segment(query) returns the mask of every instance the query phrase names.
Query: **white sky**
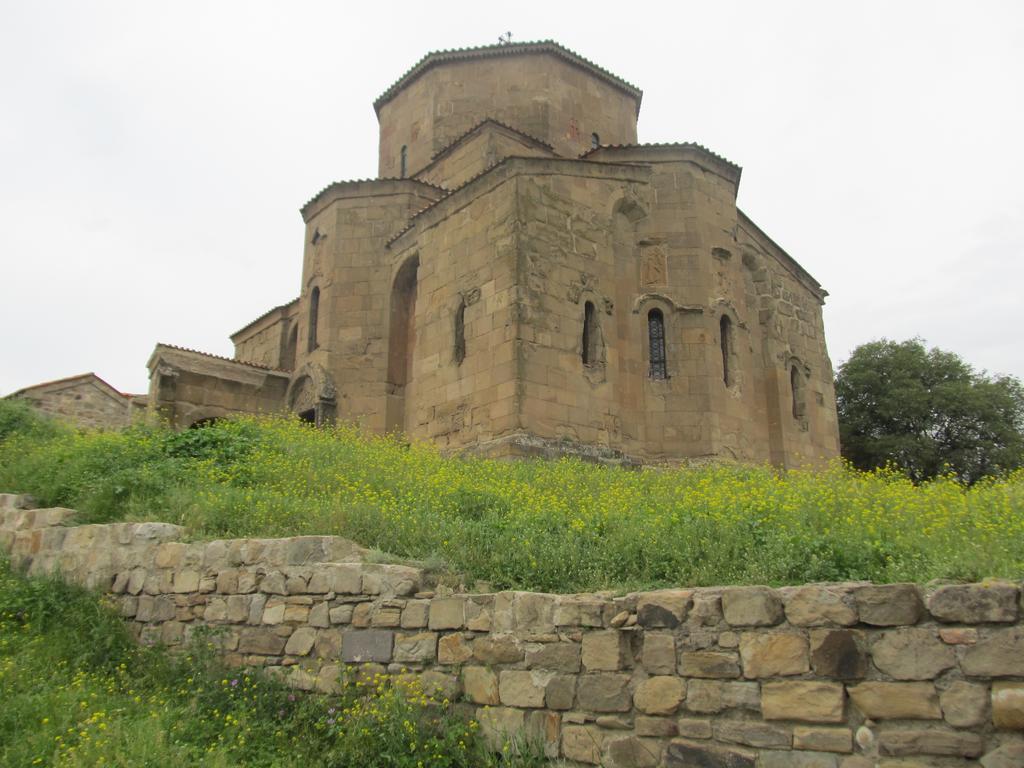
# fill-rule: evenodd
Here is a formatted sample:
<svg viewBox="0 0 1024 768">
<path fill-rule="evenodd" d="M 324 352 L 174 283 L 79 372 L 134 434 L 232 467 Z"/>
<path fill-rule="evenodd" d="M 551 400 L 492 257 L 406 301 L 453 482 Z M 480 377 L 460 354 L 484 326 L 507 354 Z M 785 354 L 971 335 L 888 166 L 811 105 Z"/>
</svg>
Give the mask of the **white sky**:
<svg viewBox="0 0 1024 768">
<path fill-rule="evenodd" d="M 0 395 L 39 382 L 92 370 L 121 390 L 147 390 L 146 360 L 157 340 L 230 356 L 229 334 L 299 291 L 303 229 L 298 207 L 333 180 L 376 176 L 377 125 L 371 102 L 429 50 L 489 44 L 508 29 L 517 41 L 553 39 L 644 89 L 640 141 L 697 141 L 744 167 L 738 204 L 830 291 L 825 317 L 830 354 L 837 367 L 856 345 L 880 337 L 902 339 L 918 335 L 984 369 L 1024 377 L 1021 287 L 1024 270 L 1024 2 L 878 2 L 496 3 L 189 2 L 0 0 Z"/>
</svg>

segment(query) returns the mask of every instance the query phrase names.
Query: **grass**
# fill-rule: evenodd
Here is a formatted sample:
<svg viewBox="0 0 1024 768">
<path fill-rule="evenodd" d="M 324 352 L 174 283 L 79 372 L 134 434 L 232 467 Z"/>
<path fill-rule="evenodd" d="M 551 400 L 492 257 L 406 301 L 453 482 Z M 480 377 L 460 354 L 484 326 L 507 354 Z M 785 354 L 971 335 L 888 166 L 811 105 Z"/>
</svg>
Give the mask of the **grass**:
<svg viewBox="0 0 1024 768">
<path fill-rule="evenodd" d="M 201 637 L 190 652 L 174 657 L 157 649 L 136 647 L 122 621 L 100 603 L 96 596 L 58 581 L 23 579 L 0 562 L 0 759 L 3 766 L 114 766 L 163 768 L 167 766 L 288 766 L 344 768 L 498 768 L 536 768 L 547 763 L 526 749 L 493 754 L 485 746 L 476 723 L 458 718 L 449 703 L 428 697 L 415 683 L 399 678 L 348 679 L 340 694 L 328 696 L 297 693 L 253 670 L 224 669 Z"/>
<path fill-rule="evenodd" d="M 949 477 L 915 485 L 895 471 L 859 472 L 837 463 L 825 468 L 779 472 L 767 467 L 722 466 L 638 471 L 601 467 L 572 460 L 503 462 L 443 456 L 431 447 L 364 435 L 351 425 L 317 431 L 291 418 L 246 418 L 179 433 L 142 425 L 122 432 L 79 432 L 21 415 L 3 415 L 17 404 L 0 402 L 0 490 L 33 493 L 43 504 L 74 507 L 93 523 L 119 519 L 160 520 L 186 525 L 196 537 L 225 537 L 336 534 L 400 557 L 448 565 L 469 579 L 487 581 L 495 587 L 563 592 L 664 586 L 756 583 L 778 585 L 826 580 L 923 581 L 934 579 L 1021 578 L 1024 567 L 1024 472 L 966 487 Z"/>
</svg>

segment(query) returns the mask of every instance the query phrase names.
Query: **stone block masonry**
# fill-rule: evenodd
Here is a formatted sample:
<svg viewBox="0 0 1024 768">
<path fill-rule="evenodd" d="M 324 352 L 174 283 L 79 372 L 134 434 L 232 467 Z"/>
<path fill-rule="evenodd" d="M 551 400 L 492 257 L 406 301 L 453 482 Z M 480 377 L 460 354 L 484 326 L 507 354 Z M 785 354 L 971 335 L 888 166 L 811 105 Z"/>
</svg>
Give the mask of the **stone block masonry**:
<svg viewBox="0 0 1024 768">
<path fill-rule="evenodd" d="M 143 643 L 183 644 L 199 626 L 214 627 L 227 662 L 272 669 L 297 688 L 330 693 L 344 676 L 386 673 L 418 676 L 426 687 L 463 701 L 493 740 L 524 731 L 570 765 L 599 765 L 614 768 L 918 768 L 926 766 L 1005 768 L 1024 766 L 1024 629 L 1019 582 L 919 587 L 915 585 L 819 584 L 785 588 L 737 587 L 662 590 L 615 597 L 605 593 L 561 595 L 518 592 L 455 594 L 433 587 L 416 567 L 364 562 L 362 548 L 333 536 L 186 542 L 181 527 L 158 522 L 75 526 L 72 509 L 32 509 L 27 497 L 0 494 L 0 550 L 31 575 L 59 570 L 66 580 L 105 591 Z"/>
</svg>

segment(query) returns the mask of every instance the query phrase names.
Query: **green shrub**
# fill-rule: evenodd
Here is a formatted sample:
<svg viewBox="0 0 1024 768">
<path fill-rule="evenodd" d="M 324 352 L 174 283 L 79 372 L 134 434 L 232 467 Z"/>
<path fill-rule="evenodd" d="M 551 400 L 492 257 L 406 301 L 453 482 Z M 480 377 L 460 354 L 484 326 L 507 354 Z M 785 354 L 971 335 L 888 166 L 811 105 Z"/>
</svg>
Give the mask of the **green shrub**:
<svg viewBox="0 0 1024 768">
<path fill-rule="evenodd" d="M 442 768 L 535 768 L 544 762 L 536 752 L 493 754 L 483 742 L 476 724 L 457 717 L 449 702 L 425 694 L 413 679 L 381 677 L 360 681 L 353 672 L 344 676 L 340 692 L 329 696 L 296 692 L 258 671 L 224 668 L 214 651 L 215 636 L 199 632 L 190 651 L 176 656 L 134 645 L 123 623 L 92 594 L 57 581 L 23 579 L 0 562 L 0 758 L 0 765 L 129 766 L 205 765 L 210 766 L 323 766 L 327 768 L 419 768 L 426 765 Z"/>
<path fill-rule="evenodd" d="M 822 580 L 923 581 L 938 578 L 1022 577 L 1024 560 L 1024 471 L 966 486 L 947 476 L 916 485 L 895 470 L 857 471 L 841 464 L 782 472 L 769 467 L 712 465 L 695 468 L 626 470 L 568 460 L 507 462 L 446 457 L 433 447 L 366 435 L 350 426 L 314 430 L 294 419 L 247 417 L 177 434 L 161 428 L 137 427 L 118 433 L 63 432 L 48 436 L 14 434 L 0 444 L 0 489 L 34 494 L 45 504 L 79 508 L 85 520 L 150 519 L 184 524 L 198 537 L 290 536 L 304 534 L 337 534 L 399 557 L 448 563 L 454 572 L 501 587 L 562 592 L 741 583 L 791 584 Z"/>
</svg>

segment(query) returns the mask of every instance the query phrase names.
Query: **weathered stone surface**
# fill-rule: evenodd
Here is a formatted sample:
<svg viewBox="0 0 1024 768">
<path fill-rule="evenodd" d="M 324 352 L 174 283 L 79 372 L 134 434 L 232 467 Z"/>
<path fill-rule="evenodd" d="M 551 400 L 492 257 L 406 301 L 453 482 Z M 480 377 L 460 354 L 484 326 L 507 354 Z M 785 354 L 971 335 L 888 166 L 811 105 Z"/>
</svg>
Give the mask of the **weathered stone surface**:
<svg viewBox="0 0 1024 768">
<path fill-rule="evenodd" d="M 944 642 L 951 645 L 972 645 L 976 643 L 978 638 L 978 632 L 976 628 L 970 627 L 940 627 L 938 630 L 939 637 Z"/>
<path fill-rule="evenodd" d="M 983 724 L 987 719 L 989 700 L 989 691 L 987 686 L 975 684 L 964 681 L 955 681 L 945 690 L 940 693 L 940 704 L 944 719 L 953 726 L 960 727 L 972 727 Z"/>
<path fill-rule="evenodd" d="M 605 734 L 599 727 L 591 725 L 565 725 L 562 729 L 561 747 L 563 757 L 583 763 L 596 765 L 600 764 L 604 747 Z"/>
<path fill-rule="evenodd" d="M 630 679 L 628 675 L 605 673 L 597 674 L 587 674 L 580 676 L 577 686 L 578 706 L 587 711 L 594 712 L 625 712 L 631 709 L 631 698 L 628 688 Z"/>
<path fill-rule="evenodd" d="M 664 590 L 655 592 L 642 593 L 637 599 L 637 620 L 640 625 L 646 628 L 675 628 L 684 621 L 691 603 L 693 594 L 691 590 Z"/>
<path fill-rule="evenodd" d="M 500 664 L 515 663 L 521 661 L 525 654 L 513 635 L 491 635 L 476 639 L 473 644 L 473 655 L 479 662 L 487 664 Z"/>
<path fill-rule="evenodd" d="M 844 690 L 842 684 L 813 681 L 794 681 L 792 682 L 766 682 L 761 685 L 761 707 L 765 720 L 793 720 L 807 722 L 834 723 L 843 722 L 844 698 Z"/>
<path fill-rule="evenodd" d="M 794 749 L 838 753 L 849 753 L 853 751 L 853 733 L 849 728 L 841 727 L 820 727 L 798 726 L 793 729 L 793 745 Z"/>
<path fill-rule="evenodd" d="M 699 713 L 712 714 L 733 708 L 760 710 L 760 689 L 758 683 L 738 682 L 725 682 L 717 680 L 705 680 L 695 679 L 687 681 L 687 696 L 684 704 L 688 710 Z"/>
<path fill-rule="evenodd" d="M 436 598 L 430 602 L 428 626 L 430 630 L 461 629 L 465 624 L 465 600 L 461 598 Z"/>
<path fill-rule="evenodd" d="M 634 705 L 638 711 L 651 715 L 669 715 L 675 713 L 686 694 L 685 682 L 674 676 L 655 676 L 647 679 L 638 686 L 634 694 Z"/>
<path fill-rule="evenodd" d="M 790 623 L 797 626 L 818 626 L 829 625 L 850 626 L 857 622 L 858 617 L 853 601 L 852 595 L 838 589 L 815 585 L 780 590 L 783 597 L 785 614 Z"/>
<path fill-rule="evenodd" d="M 939 639 L 934 629 L 922 628 L 906 628 L 888 631 L 881 635 L 871 647 L 871 654 L 875 665 L 880 671 L 897 680 L 932 680 L 943 671 L 952 667 L 956 664 L 953 650 Z"/>
<path fill-rule="evenodd" d="M 499 696 L 502 704 L 506 706 L 525 707 L 543 707 L 545 700 L 545 687 L 551 676 L 541 672 L 506 670 L 499 673 Z"/>
<path fill-rule="evenodd" d="M 987 582 L 982 584 L 950 585 L 940 587 L 928 598 L 928 610 L 939 622 L 973 624 L 982 623 L 1013 622 L 1018 616 L 1019 589 L 1016 585 L 1007 582 Z"/>
<path fill-rule="evenodd" d="M 504 707 L 485 707 L 478 710 L 477 717 L 484 740 L 496 751 L 500 751 L 505 744 L 523 732 L 525 725 L 525 711 L 520 709 Z"/>
<path fill-rule="evenodd" d="M 347 624 L 351 622 L 354 611 L 354 606 L 350 605 L 340 605 L 342 606 L 332 607 L 329 611 L 329 617 L 332 625 Z"/>
<path fill-rule="evenodd" d="M 607 758 L 606 764 L 613 768 L 656 768 L 660 763 L 663 749 L 660 743 L 654 740 L 628 736 L 621 738 L 608 739 L 605 746 Z"/>
<path fill-rule="evenodd" d="M 626 637 L 618 630 L 589 632 L 583 636 L 582 647 L 582 664 L 587 671 L 616 671 L 624 668 L 629 648 Z"/>
<path fill-rule="evenodd" d="M 714 745 L 676 739 L 670 742 L 666 756 L 666 768 L 756 768 L 756 753 L 741 749 L 732 749 Z"/>
<path fill-rule="evenodd" d="M 676 670 L 676 659 L 675 638 L 671 633 L 663 632 L 646 632 L 643 639 L 642 656 L 643 667 L 651 674 L 674 674 Z"/>
<path fill-rule="evenodd" d="M 942 714 L 935 686 L 930 683 L 915 683 L 877 682 L 871 681 L 848 687 L 848 692 L 854 704 L 866 717 L 874 719 L 942 719 Z"/>
<path fill-rule="evenodd" d="M 407 566 L 392 564 L 364 564 L 360 566 L 362 574 L 362 593 L 372 595 L 378 594 L 386 598 L 412 596 L 418 591 L 422 574 L 419 569 Z"/>
<path fill-rule="evenodd" d="M 575 700 L 576 684 L 576 675 L 564 675 L 554 674 L 548 682 L 545 688 L 545 706 L 550 709 L 557 710 L 567 710 L 572 708 Z"/>
<path fill-rule="evenodd" d="M 351 630 L 343 632 L 342 649 L 342 661 L 347 663 L 374 662 L 385 663 L 391 661 L 394 641 L 394 632 L 387 630 Z"/>
<path fill-rule="evenodd" d="M 298 627 L 288 639 L 285 648 L 285 653 L 289 655 L 300 656 L 305 656 L 312 650 L 317 636 L 316 630 L 310 627 Z"/>
<path fill-rule="evenodd" d="M 837 768 L 839 761 L 836 755 L 822 752 L 769 751 L 763 751 L 760 756 L 759 768 Z"/>
<path fill-rule="evenodd" d="M 786 633 L 746 632 L 741 635 L 739 648 L 744 678 L 752 679 L 803 674 L 809 670 L 808 640 L 803 634 Z"/>
<path fill-rule="evenodd" d="M 678 726 L 676 720 L 668 717 L 653 717 L 638 715 L 635 719 L 635 729 L 638 736 L 655 737 L 672 737 L 678 735 Z"/>
<path fill-rule="evenodd" d="M 990 630 L 980 637 L 976 645 L 964 647 L 961 662 L 961 667 L 965 675 L 976 677 L 1024 677 L 1024 628 L 1019 627 Z"/>
<path fill-rule="evenodd" d="M 406 605 L 402 612 L 400 626 L 405 629 L 417 629 L 427 627 L 430 601 L 424 600 L 410 600 Z"/>
<path fill-rule="evenodd" d="M 770 748 L 790 747 L 792 743 L 792 736 L 789 729 L 785 727 L 763 722 L 727 719 L 717 721 L 713 725 L 713 736 L 719 741 L 731 742 L 748 746 Z"/>
<path fill-rule="evenodd" d="M 468 666 L 462 669 L 463 688 L 466 698 L 471 702 L 478 704 L 492 706 L 500 704 L 498 679 L 495 673 L 486 667 Z"/>
<path fill-rule="evenodd" d="M 868 670 L 868 661 L 860 635 L 856 631 L 841 629 L 825 629 L 811 631 L 811 665 L 816 675 L 841 680 L 858 679 L 864 677 Z"/>
<path fill-rule="evenodd" d="M 467 643 L 461 634 L 456 633 L 442 636 L 439 641 L 438 646 L 438 661 L 442 664 L 460 664 L 467 661 L 473 657 L 473 650 L 471 644 Z"/>
<path fill-rule="evenodd" d="M 724 590 L 722 594 L 722 605 L 725 621 L 732 626 L 772 626 L 782 621 L 784 617 L 783 605 L 779 595 L 776 591 L 767 587 L 735 587 Z"/>
<path fill-rule="evenodd" d="M 329 604 L 326 602 L 318 602 L 310 610 L 308 620 L 311 626 L 325 628 L 330 626 L 329 609 Z"/>
<path fill-rule="evenodd" d="M 1024 683 L 1016 682 L 997 682 L 993 684 L 991 693 L 992 719 L 996 728 L 1007 730 L 1024 730 Z"/>
<path fill-rule="evenodd" d="M 676 722 L 678 735 L 686 738 L 697 739 L 710 739 L 713 734 L 712 724 L 710 719 L 689 717 L 681 717 Z"/>
<path fill-rule="evenodd" d="M 239 635 L 238 651 L 241 653 L 263 655 L 279 655 L 284 651 L 287 639 L 278 635 L 274 634 L 272 630 L 263 628 L 243 628 Z"/>
<path fill-rule="evenodd" d="M 919 587 L 913 584 L 865 585 L 854 590 L 854 597 L 860 621 L 875 626 L 895 626 L 916 624 L 924 612 L 924 606 Z"/>
<path fill-rule="evenodd" d="M 405 634 L 396 634 L 394 644 L 394 661 L 401 663 L 408 663 L 431 662 L 436 658 L 437 644 L 437 633 L 429 632 L 424 632 L 409 635 Z"/>
<path fill-rule="evenodd" d="M 581 667 L 581 645 L 571 642 L 544 643 L 540 648 L 529 650 L 526 655 L 527 667 L 551 670 L 562 672 L 579 672 Z M 479 648 L 479 640 L 475 647 Z"/>
<path fill-rule="evenodd" d="M 881 732 L 878 738 L 879 750 L 883 755 L 902 756 L 918 756 L 925 755 L 975 757 L 980 756 L 984 750 L 984 740 L 977 734 L 962 732 L 942 731 L 931 729 L 895 729 Z"/>
<path fill-rule="evenodd" d="M 1024 742 L 1019 742 L 1003 745 L 982 757 L 980 761 L 981 768 L 1019 768 L 1024 765 Z"/>
<path fill-rule="evenodd" d="M 726 651 L 690 651 L 681 653 L 679 665 L 679 674 L 686 677 L 707 678 L 722 678 L 727 679 L 740 677 L 741 673 L 738 653 Z"/>
<path fill-rule="evenodd" d="M 271 602 L 269 600 L 263 610 L 262 617 L 262 624 L 275 625 L 280 624 L 285 620 L 286 604 L 278 600 Z"/>
</svg>

